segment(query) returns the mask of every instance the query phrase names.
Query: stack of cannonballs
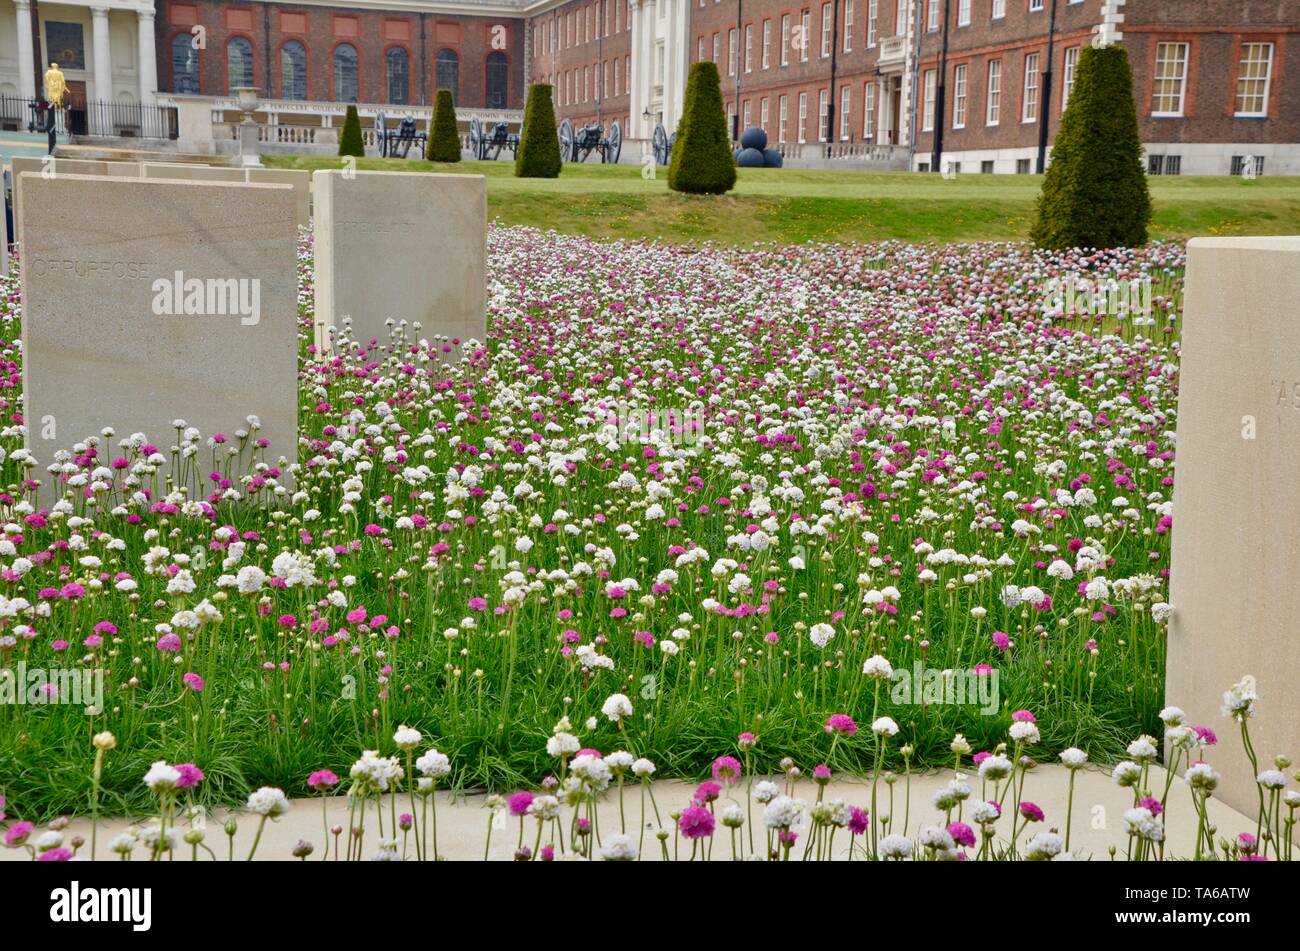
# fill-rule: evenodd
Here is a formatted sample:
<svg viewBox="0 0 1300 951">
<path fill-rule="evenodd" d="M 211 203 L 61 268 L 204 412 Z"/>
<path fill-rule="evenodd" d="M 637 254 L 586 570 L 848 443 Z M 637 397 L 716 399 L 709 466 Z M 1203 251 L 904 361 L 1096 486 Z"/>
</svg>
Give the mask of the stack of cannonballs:
<svg viewBox="0 0 1300 951">
<path fill-rule="evenodd" d="M 743 132 L 740 139 L 740 148 L 735 150 L 733 154 L 736 165 L 740 167 L 764 167 L 781 168 L 784 160 L 778 151 L 767 147 L 767 135 L 762 128 L 750 127 Z"/>
</svg>

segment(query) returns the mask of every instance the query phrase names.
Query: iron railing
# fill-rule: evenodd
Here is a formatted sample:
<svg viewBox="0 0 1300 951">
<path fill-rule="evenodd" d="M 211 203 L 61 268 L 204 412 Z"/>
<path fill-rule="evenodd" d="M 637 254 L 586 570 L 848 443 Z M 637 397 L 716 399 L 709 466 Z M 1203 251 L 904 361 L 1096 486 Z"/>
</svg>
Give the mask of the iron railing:
<svg viewBox="0 0 1300 951">
<path fill-rule="evenodd" d="M 75 100 L 55 112 L 55 130 L 59 135 L 161 139 L 177 139 L 179 128 L 176 107 L 140 103 Z M 48 115 L 43 101 L 0 95 L 0 128 L 12 131 L 48 132 Z"/>
</svg>

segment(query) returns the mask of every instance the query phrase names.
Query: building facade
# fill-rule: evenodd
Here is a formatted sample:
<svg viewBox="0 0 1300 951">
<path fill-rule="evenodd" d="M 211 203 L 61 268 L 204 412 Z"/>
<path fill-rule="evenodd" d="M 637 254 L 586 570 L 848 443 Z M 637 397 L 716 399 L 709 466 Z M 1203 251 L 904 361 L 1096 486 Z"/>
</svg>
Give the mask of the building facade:
<svg viewBox="0 0 1300 951">
<path fill-rule="evenodd" d="M 1120 43 L 1128 50 L 1149 170 L 1154 174 L 1228 174 L 1250 163 L 1265 173 L 1300 173 L 1300 8 L 1295 0 L 437 0 L 299 0 L 292 2 L 186 0 L 0 0 L 0 103 L 37 96 L 46 63 L 59 61 L 74 97 L 131 104 L 198 96 L 229 100 L 235 88 L 254 85 L 271 104 L 268 123 L 299 112 L 334 123 L 339 102 L 364 103 L 363 115 L 410 112 L 426 121 L 435 88 L 452 88 L 459 109 L 518 121 L 528 82 L 551 83 L 558 118 L 580 124 L 620 122 L 626 139 L 646 140 L 660 123 L 671 133 L 680 116 L 688 68 L 703 59 L 717 62 L 732 128 L 760 126 L 789 160 L 947 171 L 1012 173 L 1036 171 L 1047 155 L 1072 87 L 1080 49 L 1087 44 Z"/>
</svg>

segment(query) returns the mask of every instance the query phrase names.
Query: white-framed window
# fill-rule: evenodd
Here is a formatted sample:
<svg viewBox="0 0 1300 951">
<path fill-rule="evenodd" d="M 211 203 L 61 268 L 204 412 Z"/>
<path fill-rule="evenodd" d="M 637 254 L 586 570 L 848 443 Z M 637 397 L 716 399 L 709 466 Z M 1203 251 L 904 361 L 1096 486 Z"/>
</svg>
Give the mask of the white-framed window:
<svg viewBox="0 0 1300 951">
<path fill-rule="evenodd" d="M 926 26 L 927 32 L 937 32 L 939 28 L 940 6 L 942 0 L 927 0 L 928 4 L 927 11 Z"/>
<path fill-rule="evenodd" d="M 922 131 L 933 131 L 935 119 L 935 103 L 937 83 L 936 70 L 927 70 L 924 75 L 924 93 L 922 123 Z"/>
<path fill-rule="evenodd" d="M 788 97 L 785 95 L 780 95 L 778 102 L 778 142 L 784 143 L 789 140 L 787 138 L 788 124 Z"/>
<path fill-rule="evenodd" d="M 797 133 L 798 137 L 798 142 L 802 143 L 806 142 L 807 99 L 807 93 L 800 93 L 798 101 Z"/>
<path fill-rule="evenodd" d="M 762 26 L 762 47 L 761 68 L 765 70 L 770 67 L 771 27 L 772 23 L 771 19 L 764 19 Z"/>
<path fill-rule="evenodd" d="M 1273 43 L 1253 42 L 1242 44 L 1238 70 L 1235 115 L 1243 117 L 1262 117 L 1267 115 L 1271 78 L 1271 66 L 1273 55 Z"/>
<path fill-rule="evenodd" d="M 1006 0 L 992 0 L 991 7 L 991 19 L 1000 19 L 1005 17 L 1006 7 Z"/>
<path fill-rule="evenodd" d="M 849 138 L 851 103 L 851 87 L 847 84 L 842 87 L 841 92 L 839 138 L 843 141 L 847 141 Z"/>
<path fill-rule="evenodd" d="M 1067 107 L 1076 77 L 1078 60 L 1081 47 L 1068 47 L 1064 53 L 1062 97 L 1061 109 L 1063 114 Z"/>
<path fill-rule="evenodd" d="M 810 43 L 811 27 L 811 12 L 808 8 L 801 12 L 801 24 L 799 42 L 799 58 L 801 62 L 807 62 Z"/>
<path fill-rule="evenodd" d="M 986 125 L 995 126 L 999 124 L 1000 118 L 1001 72 L 1002 60 L 990 60 L 988 66 L 986 112 Z"/>
<path fill-rule="evenodd" d="M 830 93 L 828 89 L 823 89 L 819 91 L 818 142 L 824 142 L 828 141 L 829 100 Z"/>
<path fill-rule="evenodd" d="M 760 102 L 759 114 L 760 116 L 759 124 L 766 132 L 769 121 L 769 101 L 767 97 L 761 97 Z"/>
<path fill-rule="evenodd" d="M 736 29 L 733 28 L 728 31 L 728 64 L 727 75 L 732 76 L 736 75 L 737 59 L 737 51 L 738 37 Z"/>
<path fill-rule="evenodd" d="M 743 104 L 742 113 L 742 129 L 747 129 L 751 127 L 751 100 L 745 100 Z"/>
<path fill-rule="evenodd" d="M 613 82 L 614 96 L 617 97 L 620 95 L 620 71 L 618 59 L 614 59 L 613 78 Z M 616 6 L 616 10 L 622 8 Z"/>
<path fill-rule="evenodd" d="M 583 72 L 583 103 L 590 102 L 591 84 L 590 67 L 584 67 Z"/>
<path fill-rule="evenodd" d="M 909 4 L 909 0 L 898 0 L 896 8 L 895 27 L 895 36 L 901 36 L 905 34 L 907 23 L 907 9 Z"/>
<path fill-rule="evenodd" d="M 1032 12 L 1042 11 L 1044 8 L 1044 0 L 1029 0 L 1029 11 Z"/>
<path fill-rule="evenodd" d="M 854 5 L 853 0 L 844 0 L 843 46 L 843 52 L 851 52 L 852 48 L 854 21 Z"/>
<path fill-rule="evenodd" d="M 863 140 L 872 140 L 874 131 L 875 107 L 875 84 L 867 81 L 864 85 Z"/>
<path fill-rule="evenodd" d="M 958 0 L 957 17 L 957 27 L 966 26 L 970 25 L 971 19 L 971 0 Z"/>
<path fill-rule="evenodd" d="M 697 43 L 697 61 L 701 62 L 705 61 L 705 39 L 703 35 L 699 35 Z"/>
<path fill-rule="evenodd" d="M 1189 47 L 1186 42 L 1157 42 L 1153 82 L 1152 116 L 1183 116 Z"/>
<path fill-rule="evenodd" d="M 743 64 L 744 72 L 747 74 L 752 72 L 752 56 L 753 24 L 746 24 L 744 28 L 744 55 Z"/>
<path fill-rule="evenodd" d="M 1039 67 L 1039 54 L 1035 53 L 1025 55 L 1022 107 L 1022 122 L 1027 123 L 1036 122 L 1038 115 Z"/>
<path fill-rule="evenodd" d="M 878 11 L 878 0 L 868 0 L 866 31 L 866 44 L 868 48 L 875 48 L 877 41 Z"/>
<path fill-rule="evenodd" d="M 967 101 L 967 83 L 968 67 L 964 64 L 955 66 L 954 71 L 953 129 L 965 128 L 966 123 Z"/>
<path fill-rule="evenodd" d="M 831 17 L 832 11 L 830 3 L 823 3 L 821 9 L 820 57 L 823 58 L 829 57 L 831 49 Z"/>
<path fill-rule="evenodd" d="M 789 64 L 789 49 L 791 40 L 790 31 L 790 16 L 786 14 L 781 17 L 781 46 L 780 65 L 784 67 Z"/>
</svg>

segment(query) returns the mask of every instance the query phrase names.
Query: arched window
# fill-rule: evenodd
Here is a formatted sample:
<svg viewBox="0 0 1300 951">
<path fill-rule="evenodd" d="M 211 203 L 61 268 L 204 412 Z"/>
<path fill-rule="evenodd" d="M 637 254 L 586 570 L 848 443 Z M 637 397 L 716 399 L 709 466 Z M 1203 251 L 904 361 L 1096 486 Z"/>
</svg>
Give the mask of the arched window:
<svg viewBox="0 0 1300 951">
<path fill-rule="evenodd" d="M 409 100 L 409 59 L 407 51 L 401 47 L 394 47 L 387 50 L 386 59 L 388 102 L 395 104 L 407 104 Z"/>
<path fill-rule="evenodd" d="M 487 108 L 502 109 L 506 107 L 509 72 L 508 60 L 505 54 L 499 51 L 494 51 L 487 56 L 486 70 Z"/>
<path fill-rule="evenodd" d="M 344 43 L 334 49 L 334 90 L 336 102 L 358 102 L 358 55 L 354 46 Z"/>
<path fill-rule="evenodd" d="M 200 90 L 199 77 L 199 52 L 194 46 L 194 36 L 189 33 L 179 33 L 172 40 L 172 87 L 175 92 L 183 94 L 198 94 Z M 101 98 L 107 98 L 107 91 L 96 91 Z"/>
<path fill-rule="evenodd" d="M 241 37 L 234 37 L 227 43 L 227 68 L 228 92 L 233 95 L 236 88 L 253 86 L 253 50 L 252 45 L 248 39 Z"/>
<path fill-rule="evenodd" d="M 282 46 L 280 54 L 280 68 L 281 98 L 289 100 L 306 100 L 306 54 L 304 44 L 292 39 Z"/>
<path fill-rule="evenodd" d="M 459 100 L 459 58 L 456 52 L 450 49 L 443 49 L 437 54 L 436 65 L 436 88 L 452 90 L 454 100 Z"/>
</svg>

